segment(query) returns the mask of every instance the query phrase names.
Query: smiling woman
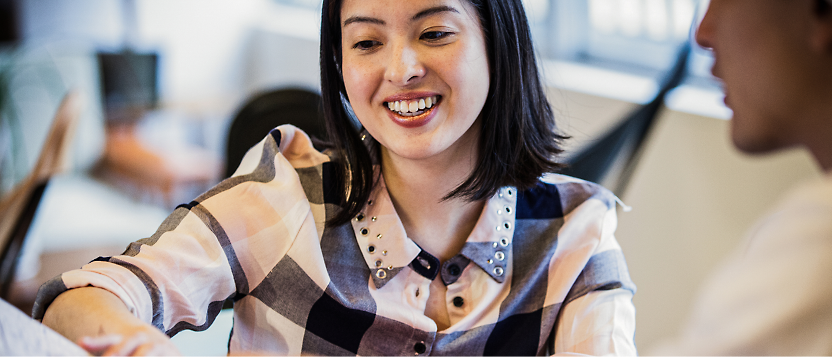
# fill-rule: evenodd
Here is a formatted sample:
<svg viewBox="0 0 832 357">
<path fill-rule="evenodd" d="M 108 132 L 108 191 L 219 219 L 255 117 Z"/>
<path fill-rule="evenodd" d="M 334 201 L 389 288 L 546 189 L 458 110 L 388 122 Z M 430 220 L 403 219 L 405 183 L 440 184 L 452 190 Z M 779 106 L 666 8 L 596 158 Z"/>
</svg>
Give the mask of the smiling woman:
<svg viewBox="0 0 832 357">
<path fill-rule="evenodd" d="M 475 11 L 470 4 L 460 3 L 423 9 L 423 4 L 414 3 L 393 5 L 383 1 L 368 4 L 347 0 L 342 7 L 343 28 L 342 39 L 343 44 L 342 63 L 344 82 L 351 106 L 364 127 L 381 145 L 382 160 L 417 159 L 429 161 L 424 163 L 427 167 L 448 166 L 436 160 L 459 163 L 459 158 L 470 158 L 461 173 L 470 172 L 477 156 L 475 138 L 479 136 L 478 117 L 487 97 L 489 88 L 489 71 L 483 34 Z M 364 14 L 378 14 L 375 18 Z M 433 105 L 427 109 L 428 100 Z"/>
<path fill-rule="evenodd" d="M 162 335 L 147 328 L 149 322 L 170 336 L 184 329 L 201 330 L 210 326 L 225 298 L 233 297 L 235 314 L 230 353 L 346 355 L 534 355 L 546 353 L 635 354 L 633 287 L 615 234 L 617 200 L 607 189 L 556 173 L 561 139 L 539 78 L 526 17 L 520 0 L 342 0 L 323 2 L 321 41 L 322 92 L 331 150 L 316 152 L 306 134 L 291 126 L 280 126 L 249 151 L 234 175 L 191 203 L 180 206 L 152 237 L 131 244 L 122 256 L 98 259 L 81 270 L 65 273 L 42 288 L 35 315 L 73 339 L 103 333 L 123 336 L 83 340 L 88 348 L 141 354 L 167 342 Z M 356 129 L 350 109 L 361 124 Z"/>
</svg>

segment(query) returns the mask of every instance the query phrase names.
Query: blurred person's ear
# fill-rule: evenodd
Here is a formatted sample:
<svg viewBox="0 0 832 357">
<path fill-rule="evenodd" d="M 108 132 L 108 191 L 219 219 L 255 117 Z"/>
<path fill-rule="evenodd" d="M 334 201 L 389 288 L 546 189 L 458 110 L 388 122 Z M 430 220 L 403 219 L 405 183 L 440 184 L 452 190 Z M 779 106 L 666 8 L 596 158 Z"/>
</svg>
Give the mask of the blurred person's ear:
<svg viewBox="0 0 832 357">
<path fill-rule="evenodd" d="M 811 22 L 812 20 L 812 45 L 814 49 L 828 54 L 832 54 L 832 0 L 815 0 L 815 5 L 814 7 Z"/>
</svg>

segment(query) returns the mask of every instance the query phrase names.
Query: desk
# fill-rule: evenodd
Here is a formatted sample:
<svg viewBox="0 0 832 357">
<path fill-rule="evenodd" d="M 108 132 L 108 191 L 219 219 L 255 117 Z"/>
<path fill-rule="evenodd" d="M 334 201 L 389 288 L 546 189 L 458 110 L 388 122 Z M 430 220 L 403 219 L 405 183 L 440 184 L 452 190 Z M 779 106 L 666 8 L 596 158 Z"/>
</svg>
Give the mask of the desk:
<svg viewBox="0 0 832 357">
<path fill-rule="evenodd" d="M 0 355 L 20 355 L 61 356 L 79 356 L 88 355 L 87 352 L 61 335 L 31 318 L 5 301 L 0 299 Z"/>
</svg>

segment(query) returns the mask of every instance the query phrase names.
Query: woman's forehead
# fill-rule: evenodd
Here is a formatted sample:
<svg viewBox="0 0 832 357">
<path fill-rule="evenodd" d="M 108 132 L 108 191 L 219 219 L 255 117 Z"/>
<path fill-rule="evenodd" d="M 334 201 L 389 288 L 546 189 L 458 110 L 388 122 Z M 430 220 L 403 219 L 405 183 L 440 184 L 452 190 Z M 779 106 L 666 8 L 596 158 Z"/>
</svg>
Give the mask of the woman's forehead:
<svg viewBox="0 0 832 357">
<path fill-rule="evenodd" d="M 357 0 L 342 0 L 340 9 L 341 25 L 348 25 L 347 20 L 353 17 L 363 17 L 376 19 L 391 18 L 400 21 L 402 17 L 408 18 L 421 17 L 420 15 L 438 13 L 437 9 L 441 9 L 460 14 L 466 14 L 469 10 L 469 5 L 468 1 L 462 0 Z"/>
</svg>

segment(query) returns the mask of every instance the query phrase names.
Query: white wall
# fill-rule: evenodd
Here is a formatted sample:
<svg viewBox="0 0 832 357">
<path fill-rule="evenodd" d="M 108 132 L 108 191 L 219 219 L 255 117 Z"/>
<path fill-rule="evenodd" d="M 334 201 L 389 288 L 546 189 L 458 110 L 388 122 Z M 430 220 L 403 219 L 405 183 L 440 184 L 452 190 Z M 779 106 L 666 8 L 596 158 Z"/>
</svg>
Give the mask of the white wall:
<svg viewBox="0 0 832 357">
<path fill-rule="evenodd" d="M 139 36 L 144 47 L 157 49 L 161 55 L 160 82 L 160 96 L 165 106 L 180 108 L 197 112 L 215 111 L 226 112 L 244 98 L 242 77 L 245 72 L 245 39 L 255 26 L 257 17 L 268 4 L 265 0 L 228 1 L 224 0 L 184 0 L 170 1 L 137 1 Z"/>
<path fill-rule="evenodd" d="M 111 0 L 26 0 L 18 2 L 21 17 L 19 23 L 21 36 L 24 40 L 33 41 L 40 43 L 82 39 L 97 45 L 110 47 L 121 45 L 124 35 L 122 8 L 123 2 Z"/>
</svg>

